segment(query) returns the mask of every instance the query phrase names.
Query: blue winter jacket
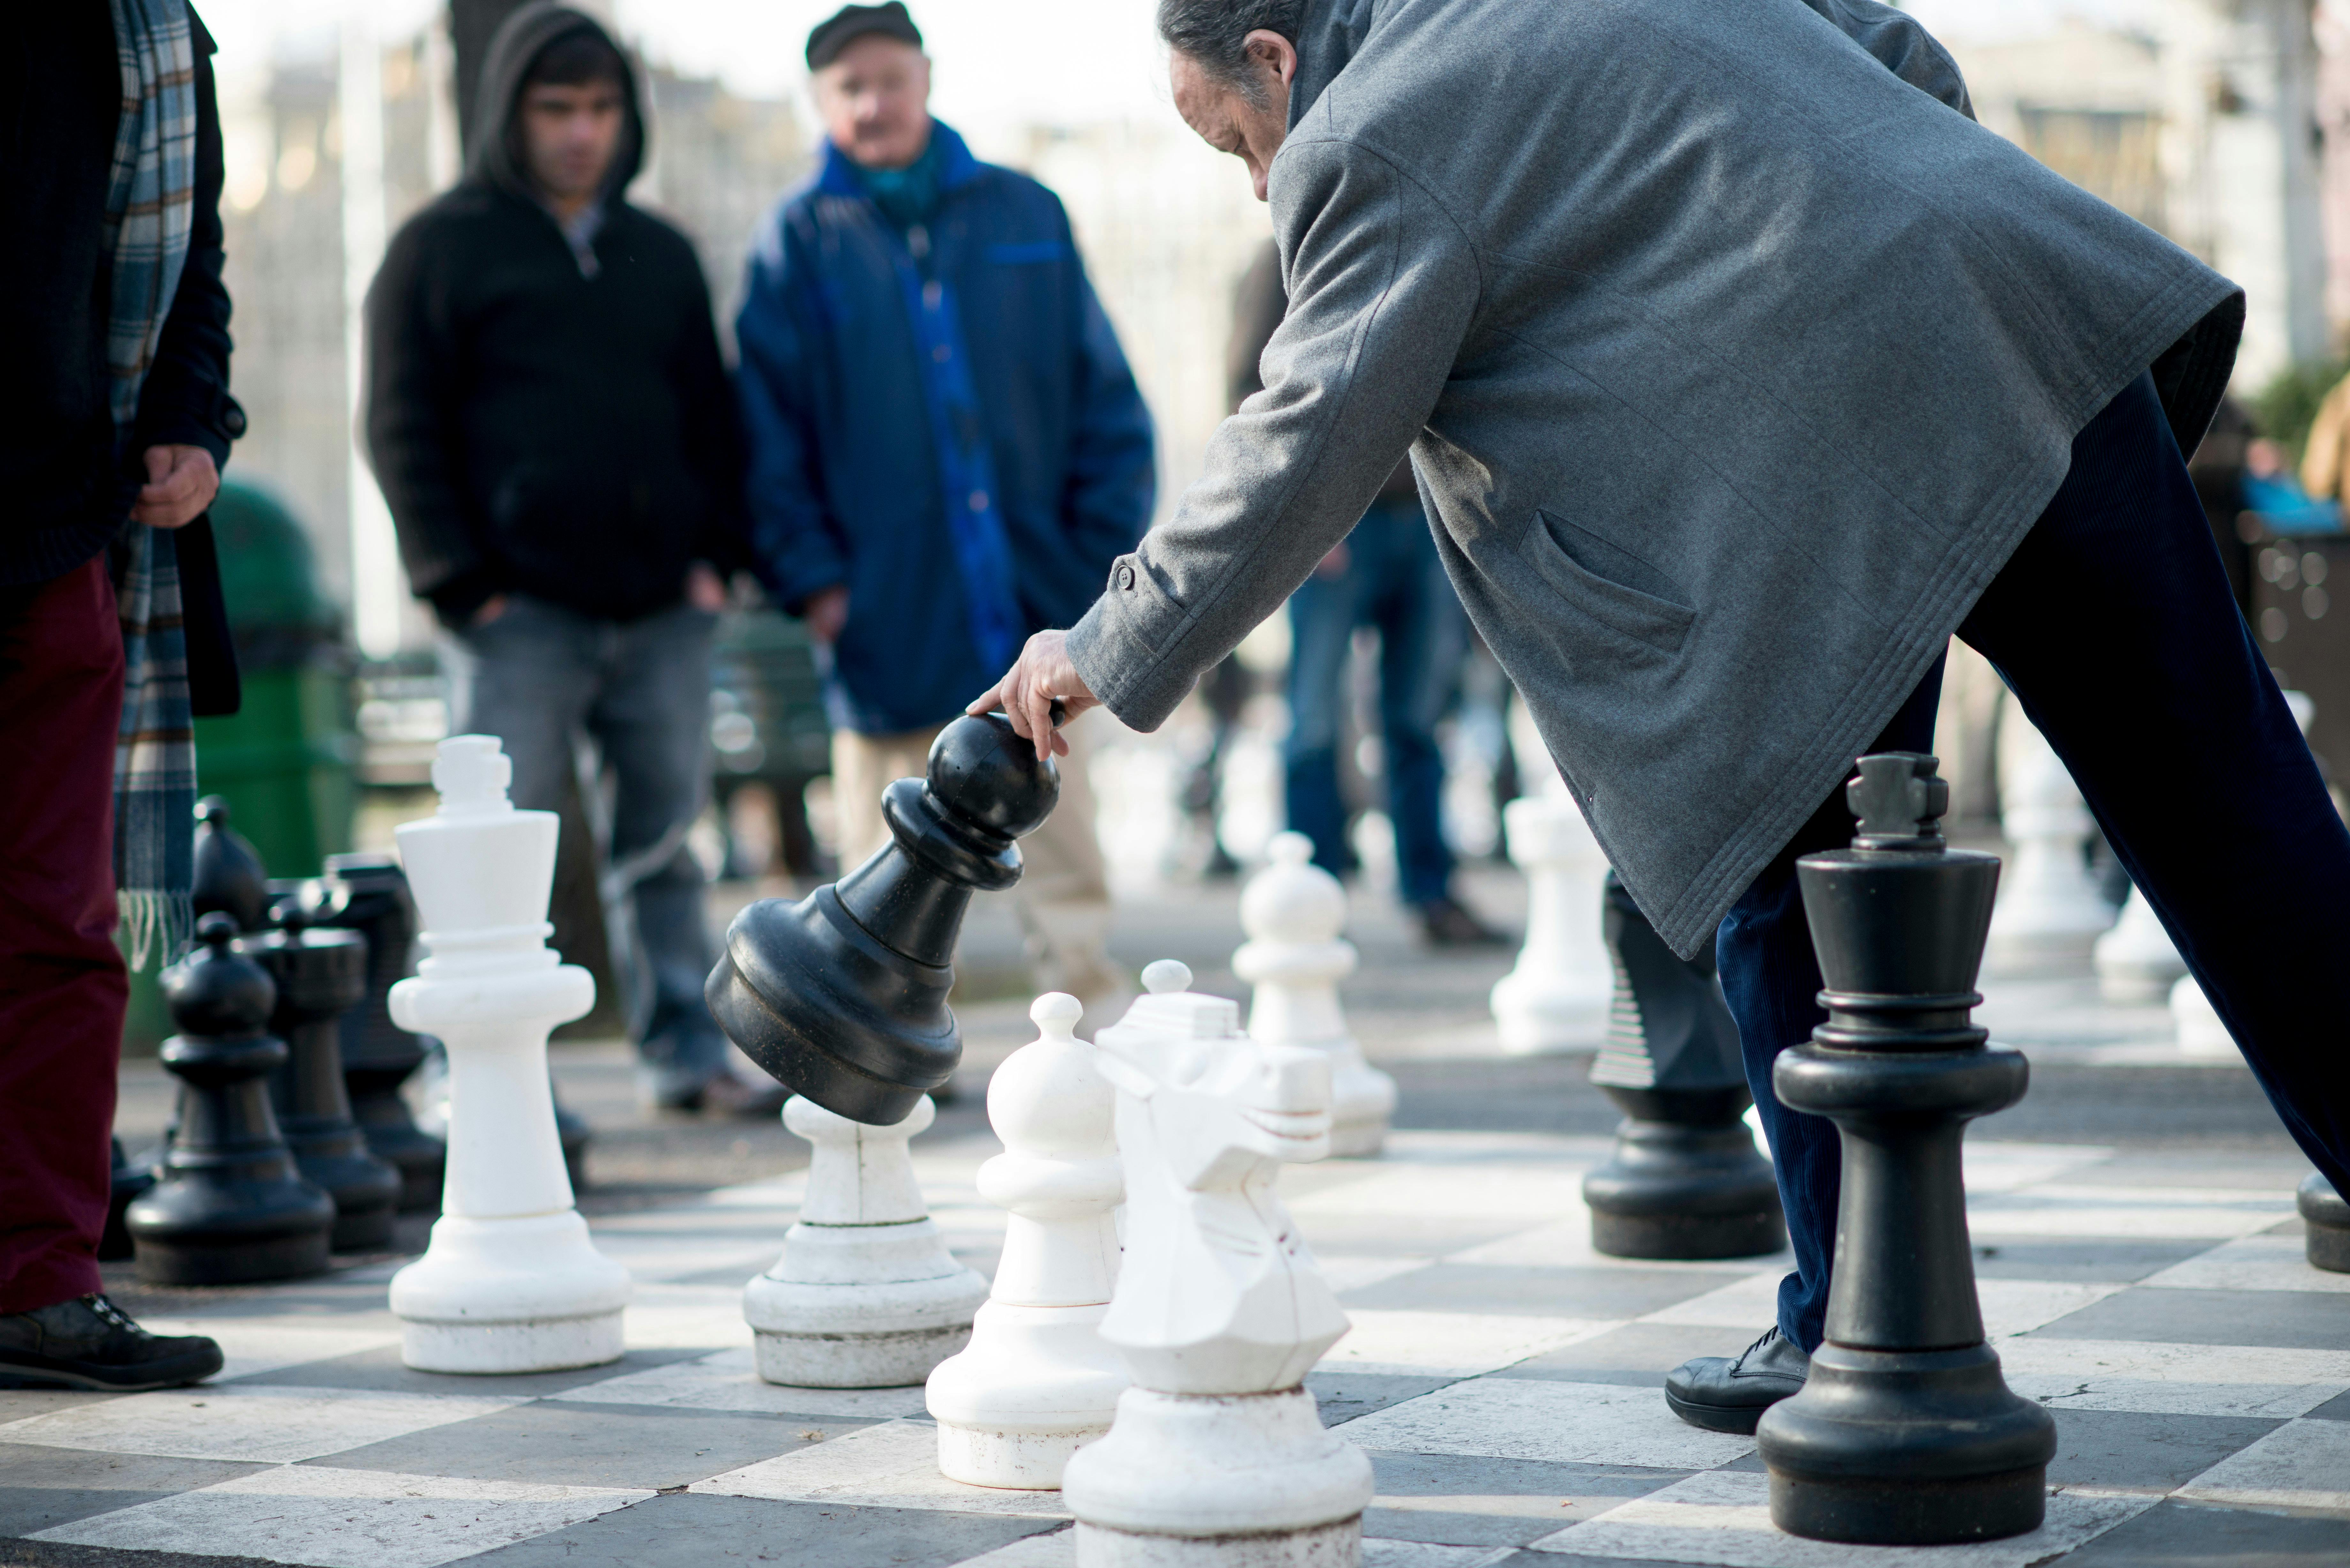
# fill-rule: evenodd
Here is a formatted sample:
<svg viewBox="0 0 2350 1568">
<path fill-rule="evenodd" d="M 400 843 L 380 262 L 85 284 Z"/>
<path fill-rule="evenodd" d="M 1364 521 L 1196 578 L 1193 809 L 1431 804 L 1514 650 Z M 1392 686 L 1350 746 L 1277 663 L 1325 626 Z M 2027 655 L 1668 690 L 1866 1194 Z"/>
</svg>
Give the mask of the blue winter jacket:
<svg viewBox="0 0 2350 1568">
<path fill-rule="evenodd" d="M 1031 632 L 1074 624 L 1100 592 L 1115 558 L 1133 547 L 1148 525 L 1155 493 L 1151 423 L 1137 386 L 1086 275 L 1061 202 L 1035 180 L 976 160 L 954 131 L 938 123 L 940 202 L 931 223 L 899 233 L 875 207 L 852 164 L 827 142 L 813 182 L 785 198 L 755 243 L 737 330 L 750 462 L 749 498 L 758 569 L 779 603 L 795 610 L 818 590 L 847 583 L 850 607 L 827 689 L 834 723 L 864 733 L 891 733 L 944 723 L 1003 672 Z"/>
</svg>

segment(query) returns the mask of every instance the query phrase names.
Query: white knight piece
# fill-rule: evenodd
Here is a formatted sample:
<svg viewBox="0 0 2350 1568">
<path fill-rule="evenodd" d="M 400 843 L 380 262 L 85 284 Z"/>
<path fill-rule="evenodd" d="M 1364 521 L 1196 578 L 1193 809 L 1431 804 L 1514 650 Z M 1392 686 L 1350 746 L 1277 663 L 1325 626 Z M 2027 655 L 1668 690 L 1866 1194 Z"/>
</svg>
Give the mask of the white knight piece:
<svg viewBox="0 0 2350 1568">
<path fill-rule="evenodd" d="M 494 737 L 469 734 L 442 741 L 432 774 L 441 802 L 435 816 L 397 827 L 396 837 L 431 957 L 390 992 L 390 1014 L 400 1028 L 440 1037 L 450 1063 L 448 1147 L 443 1207 L 425 1254 L 392 1277 L 389 1304 L 402 1323 L 402 1360 L 412 1368 L 450 1373 L 524 1373 L 601 1365 L 623 1354 L 623 1310 L 631 1292 L 626 1269 L 596 1251 L 575 1203 L 558 1138 L 547 1068 L 546 1038 L 554 1025 L 586 1015 L 595 1002 L 593 978 L 545 946 L 559 821 L 553 812 L 515 810 L 507 795 L 512 766 Z"/>
<path fill-rule="evenodd" d="M 1231 1560 L 1258 1568 L 1354 1563 L 1359 1552 L 1361 1512 L 1375 1490 L 1367 1457 L 1324 1429 L 1303 1377 L 1348 1324 L 1273 1187 L 1282 1165 L 1323 1158 L 1330 1137 L 1330 1059 L 1319 1050 L 1260 1043 L 1242 1035 L 1233 1002 L 1189 992 L 1189 970 L 1164 960 L 1143 971 L 1148 994 L 1097 1037 L 1102 1070 L 1118 1090 L 1117 1129 L 1128 1194 L 1127 1252 L 1101 1335 L 1121 1354 L 1132 1380 L 1108 1436 L 1076 1451 L 1065 1469 L 1064 1491 L 1077 1522 L 1078 1568 L 1148 1568 Z"/>
<path fill-rule="evenodd" d="M 1098 1333 L 1118 1271 L 1119 1245 L 1114 1212 L 1124 1193 L 1114 1130 L 1115 1094 L 1097 1064 L 1096 1048 L 1072 1033 L 1084 1010 L 1076 997 L 1055 992 L 1041 997 L 1030 1010 L 1041 1037 L 1015 1052 L 993 1073 L 986 1096 L 990 1121 L 1006 1150 L 982 1166 L 976 1180 L 982 1196 L 1009 1211 L 1003 1248 L 988 1302 L 979 1308 L 969 1347 L 939 1366 L 927 1381 L 926 1404 L 939 1425 L 940 1470 L 951 1480 L 998 1488 L 1057 1489 L 1069 1455 L 1106 1433 L 1128 1379 L 1121 1361 Z"/>
<path fill-rule="evenodd" d="M 1346 1023 L 1336 987 L 1358 964 L 1357 949 L 1341 936 L 1347 912 L 1345 890 L 1336 877 L 1311 864 L 1312 842 L 1304 834 L 1286 832 L 1275 836 L 1269 847 L 1270 865 L 1249 881 L 1241 899 L 1240 920 L 1249 940 L 1232 956 L 1234 975 L 1254 987 L 1248 1022 L 1249 1036 L 1263 1044 L 1311 1047 L 1330 1060 L 1332 1085 L 1331 1154 L 1342 1157 L 1376 1156 L 1383 1146 L 1399 1093 L 1393 1077 L 1368 1064 Z"/>
</svg>

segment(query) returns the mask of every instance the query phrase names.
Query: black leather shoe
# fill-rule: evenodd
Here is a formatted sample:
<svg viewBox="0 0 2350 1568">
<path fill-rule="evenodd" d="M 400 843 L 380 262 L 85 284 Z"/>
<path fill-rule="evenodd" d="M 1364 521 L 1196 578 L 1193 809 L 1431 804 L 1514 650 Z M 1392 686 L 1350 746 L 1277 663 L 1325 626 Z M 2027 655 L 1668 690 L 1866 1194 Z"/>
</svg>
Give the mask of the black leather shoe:
<svg viewBox="0 0 2350 1568">
<path fill-rule="evenodd" d="M 1415 906 L 1425 941 L 1435 947 L 1509 946 L 1512 939 L 1484 924 L 1474 914 L 1450 897 L 1443 897 Z"/>
<path fill-rule="evenodd" d="M 1700 1357 L 1690 1360 L 1668 1376 L 1665 1399 L 1673 1412 L 1690 1425 L 1717 1432 L 1752 1435 L 1765 1408 L 1802 1390 L 1808 1375 L 1808 1355 L 1773 1327 L 1736 1358 Z"/>
<path fill-rule="evenodd" d="M 24 1313 L 0 1315 L 0 1388 L 59 1387 L 112 1392 L 151 1390 L 196 1383 L 221 1371 L 224 1358 L 216 1342 L 204 1336 L 157 1336 L 141 1328 L 99 1293 Z"/>
</svg>

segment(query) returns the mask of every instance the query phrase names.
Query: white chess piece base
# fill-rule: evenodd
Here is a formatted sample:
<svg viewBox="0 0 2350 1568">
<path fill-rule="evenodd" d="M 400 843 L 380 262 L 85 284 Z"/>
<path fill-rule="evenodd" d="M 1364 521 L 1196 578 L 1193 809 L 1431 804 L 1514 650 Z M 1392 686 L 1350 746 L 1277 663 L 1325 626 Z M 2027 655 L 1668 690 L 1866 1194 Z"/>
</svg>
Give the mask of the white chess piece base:
<svg viewBox="0 0 2350 1568">
<path fill-rule="evenodd" d="M 1393 1077 L 1368 1064 L 1358 1044 L 1350 1038 L 1325 1049 L 1331 1058 L 1332 1098 L 1331 1155 L 1339 1158 L 1367 1158 L 1377 1156 L 1383 1148 L 1399 1092 Z"/>
<path fill-rule="evenodd" d="M 2113 929 L 2096 940 L 2093 955 L 2103 1001 L 2117 1005 L 2158 1005 L 2167 1001 L 2176 981 L 2185 973 L 2186 964 L 2142 893 L 2133 888 Z"/>
<path fill-rule="evenodd" d="M 1130 1387 L 1120 1398 L 1111 1435 L 1080 1450 L 1067 1463 L 1064 1490 L 1077 1517 L 1077 1568 L 1354 1568 L 1360 1552 L 1360 1515 L 1376 1490 L 1368 1457 L 1323 1427 L 1313 1397 L 1300 1387 L 1263 1395 L 1180 1395 Z"/>
<path fill-rule="evenodd" d="M 1063 1307 L 1026 1306 L 992 1301 L 979 1308 L 972 1339 L 986 1355 L 965 1354 L 941 1364 L 927 1382 L 926 1406 L 939 1423 L 941 1473 L 966 1484 L 1021 1490 L 1053 1490 L 1061 1485 L 1065 1467 L 1072 1454 L 1108 1431 L 1110 1415 L 1128 1381 L 1123 1364 L 1097 1332 L 1107 1303 Z"/>
<path fill-rule="evenodd" d="M 447 1215 L 434 1223 L 429 1253 L 394 1276 L 390 1304 L 402 1322 L 402 1364 L 419 1370 L 462 1375 L 551 1371 L 605 1365 L 623 1355 L 623 1309 L 631 1291 L 626 1269 L 593 1250 L 585 1220 L 575 1210 L 531 1217 L 480 1220 Z"/>
<path fill-rule="evenodd" d="M 2181 1055 L 2210 1060 L 2242 1060 L 2237 1045 L 2196 979 L 2191 974 L 2180 978 L 2170 991 L 2169 1002 Z"/>
</svg>

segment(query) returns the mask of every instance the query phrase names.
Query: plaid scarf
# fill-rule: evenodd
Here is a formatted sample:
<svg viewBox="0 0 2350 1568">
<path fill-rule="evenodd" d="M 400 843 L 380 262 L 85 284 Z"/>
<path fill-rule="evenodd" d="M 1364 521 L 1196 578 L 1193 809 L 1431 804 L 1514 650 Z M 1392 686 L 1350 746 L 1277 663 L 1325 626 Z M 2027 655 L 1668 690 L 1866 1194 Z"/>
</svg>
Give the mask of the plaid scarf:
<svg viewBox="0 0 2350 1568">
<path fill-rule="evenodd" d="M 195 757 L 175 546 L 171 532 L 128 522 L 112 555 L 127 670 L 115 766 L 114 860 L 124 937 L 133 968 L 143 967 L 151 949 L 166 959 L 184 941 L 192 925 L 191 904 Z M 108 350 L 118 464 L 140 461 L 132 447 L 140 390 L 155 356 L 188 251 L 192 218 L 197 110 L 193 48 L 185 0 L 110 0 L 124 96 L 106 207 L 111 269 Z"/>
</svg>

